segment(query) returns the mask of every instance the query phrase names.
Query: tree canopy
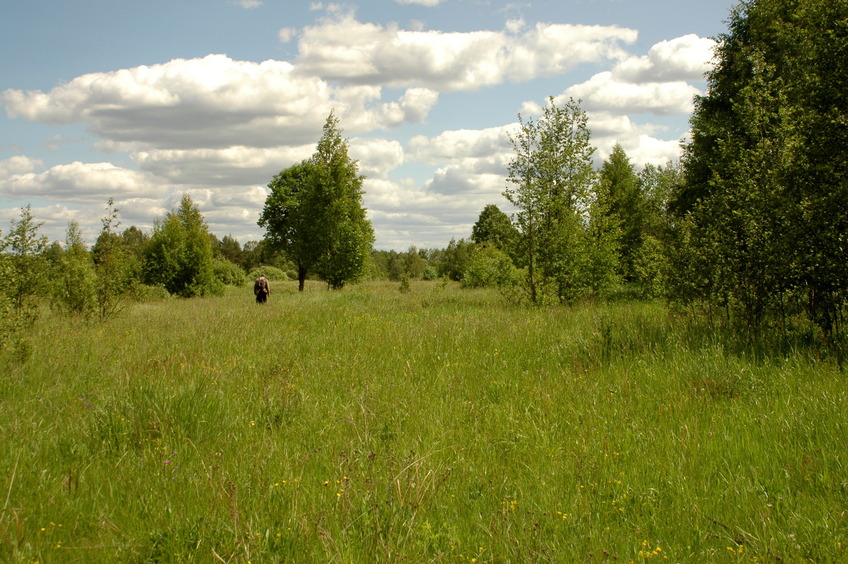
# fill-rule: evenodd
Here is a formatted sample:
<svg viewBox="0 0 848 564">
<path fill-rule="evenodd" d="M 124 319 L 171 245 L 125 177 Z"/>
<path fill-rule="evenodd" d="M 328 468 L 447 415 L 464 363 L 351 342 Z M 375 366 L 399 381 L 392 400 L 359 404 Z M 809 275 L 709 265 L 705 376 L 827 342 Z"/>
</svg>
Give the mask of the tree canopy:
<svg viewBox="0 0 848 564">
<path fill-rule="evenodd" d="M 349 157 L 347 141 L 342 137 L 337 118 L 332 112 L 324 125 L 322 136 L 312 157 L 280 172 L 268 186 L 271 190 L 258 222 L 266 231 L 266 239 L 275 247 L 283 250 L 298 267 L 299 290 L 303 290 L 306 277 L 310 272 L 320 276 L 333 288 L 341 288 L 345 283 L 357 281 L 364 275 L 374 238 L 373 230 L 362 203 L 364 178 L 358 174 L 358 163 Z"/>
<path fill-rule="evenodd" d="M 690 222 L 690 264 L 696 283 L 690 292 L 732 312 L 755 333 L 770 318 L 784 319 L 800 308 L 828 334 L 841 326 L 848 284 L 848 102 L 844 93 L 848 70 L 848 3 L 829 0 L 756 0 L 743 2 L 731 13 L 728 32 L 719 38 L 715 68 L 709 73 L 707 94 L 697 99 L 692 121 L 692 139 L 684 152 L 685 184 L 673 197 L 671 208 Z"/>
<path fill-rule="evenodd" d="M 504 190 L 504 197 L 517 208 L 516 225 L 519 232 L 517 249 L 527 269 L 527 290 L 531 302 L 538 303 L 548 294 L 562 301 L 571 301 L 588 283 L 585 274 L 586 245 L 584 216 L 590 205 L 589 193 L 595 177 L 592 161 L 594 149 L 591 145 L 586 115 L 575 100 L 569 100 L 562 106 L 557 106 L 552 96 L 539 119 L 524 121 L 519 114 L 520 129 L 511 139 L 515 153 L 508 167 L 508 181 L 515 186 Z"/>
<path fill-rule="evenodd" d="M 166 214 L 165 218 L 156 222 L 153 235 L 145 246 L 144 279 L 149 284 L 162 285 L 169 293 L 185 297 L 222 293 L 224 287 L 214 276 L 212 245 L 207 225 L 197 206 L 188 195 L 183 195 L 179 207 Z"/>
</svg>

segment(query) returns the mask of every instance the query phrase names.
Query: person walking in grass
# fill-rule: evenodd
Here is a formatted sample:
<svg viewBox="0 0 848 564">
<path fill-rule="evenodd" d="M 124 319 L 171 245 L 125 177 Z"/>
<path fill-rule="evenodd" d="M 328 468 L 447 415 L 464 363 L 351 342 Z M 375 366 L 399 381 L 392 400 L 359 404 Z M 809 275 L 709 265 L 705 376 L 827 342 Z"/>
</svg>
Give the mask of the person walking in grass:
<svg viewBox="0 0 848 564">
<path fill-rule="evenodd" d="M 269 282 L 265 275 L 266 274 L 261 274 L 259 278 L 255 280 L 254 289 L 254 293 L 256 297 L 256 302 L 259 304 L 263 304 L 267 302 L 268 297 L 270 293 L 270 287 Z"/>
</svg>

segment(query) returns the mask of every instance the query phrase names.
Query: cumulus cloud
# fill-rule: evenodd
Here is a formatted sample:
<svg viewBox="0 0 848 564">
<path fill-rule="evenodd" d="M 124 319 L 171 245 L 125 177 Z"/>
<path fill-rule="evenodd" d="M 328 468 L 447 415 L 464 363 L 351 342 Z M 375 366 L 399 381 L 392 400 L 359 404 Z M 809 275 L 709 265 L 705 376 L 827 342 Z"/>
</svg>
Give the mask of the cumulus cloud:
<svg viewBox="0 0 848 564">
<path fill-rule="evenodd" d="M 626 58 L 614 66 L 612 70 L 599 73 L 582 83 L 574 85 L 564 91 L 564 96 L 583 100 L 583 108 L 590 111 L 605 111 L 623 114 L 634 113 L 651 113 L 656 115 L 685 114 L 693 110 L 693 98 L 701 92 L 687 81 L 702 81 L 707 71 L 711 68 L 712 54 L 715 44 L 714 40 L 693 35 L 687 35 L 672 40 L 659 42 L 651 48 L 646 56 Z"/>
<path fill-rule="evenodd" d="M 510 21 L 505 31 L 448 32 L 407 30 L 358 21 L 351 12 L 335 12 L 318 25 L 305 27 L 299 35 L 299 54 L 296 61 L 299 71 L 331 81 L 362 84 L 379 84 L 397 87 L 424 87 L 441 91 L 470 91 L 508 81 L 517 82 L 566 72 L 581 63 L 623 59 L 628 55 L 619 45 L 636 41 L 637 31 L 617 26 L 593 26 L 539 23 L 527 31 Z"/>
<path fill-rule="evenodd" d="M 92 208 L 88 210 L 74 209 L 62 204 L 53 204 L 49 205 L 32 205 L 30 210 L 32 215 L 40 225 L 39 234 L 47 235 L 50 240 L 64 240 L 68 224 L 72 221 L 77 221 L 86 239 L 93 243 L 101 227 L 100 217 L 104 214 L 102 208 Z M 1 208 L 0 213 L 0 221 L 5 224 L 9 224 L 20 219 L 21 208 Z M 1 229 L 6 233 L 6 225 L 2 225 Z"/>
<path fill-rule="evenodd" d="M 379 86 L 357 86 L 333 88 L 321 79 L 296 73 L 290 63 L 270 60 L 259 63 L 236 61 L 222 55 L 211 55 L 198 59 L 177 59 L 163 64 L 81 76 L 48 92 L 7 90 L 1 95 L 8 117 L 57 124 L 86 123 L 90 129 L 118 151 L 133 148 L 224 148 L 236 145 L 271 147 L 283 144 L 296 145 L 316 139 L 328 114 L 335 108 L 353 130 L 396 126 L 404 121 L 421 122 L 438 99 L 438 93 L 422 88 L 409 89 L 398 100 L 379 103 L 382 92 Z"/>
<path fill-rule="evenodd" d="M 278 31 L 278 40 L 282 43 L 288 43 L 297 36 L 297 29 L 286 27 L 282 28 Z"/>
<path fill-rule="evenodd" d="M 215 234 L 231 234 L 244 242 L 262 236 L 256 224 L 272 175 L 312 154 L 329 111 L 335 112 L 350 143 L 350 152 L 365 176 L 365 204 L 384 248 L 446 243 L 451 238 L 466 237 L 483 206 L 492 203 L 502 204 L 508 164 L 514 153 L 508 136 L 515 123 L 481 129 L 469 127 L 415 136 L 400 142 L 382 132 L 409 124 L 425 124 L 445 92 L 472 92 L 500 84 L 563 74 L 584 63 L 599 63 L 604 71 L 563 91 L 561 97 L 579 98 L 588 115 L 598 165 L 619 142 L 635 164 L 663 163 L 680 157 L 677 136 L 656 125 L 635 122 L 627 116 L 640 113 L 656 116 L 681 115 L 691 111 L 693 98 L 708 66 L 714 42 L 692 35 L 657 43 L 644 55 L 631 55 L 622 47 L 636 41 L 637 31 L 616 26 L 589 26 L 508 21 L 503 30 L 459 32 L 425 31 L 423 24 L 410 24 L 410 29 L 358 21 L 347 6 L 317 2 L 309 7 L 323 12 L 314 26 L 278 30 L 280 42 L 297 41 L 298 54 L 291 62 L 271 60 L 261 62 L 239 61 L 219 54 L 80 76 L 48 91 L 5 90 L 0 96 L 8 117 L 52 124 L 84 124 L 96 137 L 95 150 L 129 154 L 132 164 L 74 162 L 46 168 L 40 160 L 19 155 L 0 162 L 0 198 L 58 202 L 38 210 L 50 237 L 61 239 L 68 220 L 77 218 L 88 238 L 96 237 L 106 198 L 115 197 L 124 224 L 150 229 L 154 220 L 177 206 L 183 192 L 192 196 Z M 519 105 L 524 117 L 539 115 L 542 97 Z M 59 134 L 47 142 L 57 150 L 68 141 Z M 259 7 L 259 0 L 231 0 L 246 8 Z M 435 6 L 439 0 L 395 0 Z M 414 170 L 417 178 L 397 178 Z"/>
<path fill-rule="evenodd" d="M 0 183 L 12 175 L 18 175 L 31 172 L 43 166 L 42 160 L 34 159 L 21 155 L 17 155 L 5 160 L 0 161 Z"/>
<path fill-rule="evenodd" d="M 597 149 L 595 155 L 596 165 L 600 166 L 603 161 L 608 158 L 616 144 L 620 144 L 635 165 L 655 164 L 662 165 L 678 160 L 680 156 L 680 143 L 678 139 L 664 140 L 658 136 L 665 132 L 663 127 L 651 124 L 637 124 L 627 116 L 603 112 L 587 112 L 588 124 L 592 134 L 592 143 Z"/>
<path fill-rule="evenodd" d="M 261 148 L 237 146 L 220 149 L 168 149 L 141 151 L 135 153 L 131 156 L 141 169 L 175 184 L 198 184 L 218 186 L 238 184 L 267 184 L 276 173 L 310 156 L 314 150 L 314 144 L 292 147 Z"/>
<path fill-rule="evenodd" d="M 463 184 L 464 190 L 442 190 L 431 182 L 422 185 L 411 179 L 392 181 L 384 179 L 365 179 L 365 201 L 370 219 L 376 231 L 380 233 L 383 244 L 377 243 L 379 248 L 405 249 L 412 245 L 445 247 L 450 239 L 468 238 L 474 223 L 485 205 L 498 202 L 502 199 L 499 195 L 503 188 L 502 179 L 493 178 L 491 187 L 486 185 L 487 179 L 470 180 L 466 177 L 456 176 L 455 180 Z M 453 173 L 446 173 L 438 179 L 451 179 Z M 474 190 L 474 183 L 479 183 Z"/>
<path fill-rule="evenodd" d="M 702 81 L 712 65 L 713 53 L 716 44 L 713 39 L 700 37 L 692 33 L 675 39 L 659 42 L 652 47 L 646 56 L 628 58 L 618 63 L 612 71 L 617 80 L 634 83 L 692 81 Z"/>
<path fill-rule="evenodd" d="M 404 163 L 404 150 L 401 144 L 396 140 L 364 138 L 350 139 L 350 157 L 358 161 L 360 172 L 369 178 L 386 178 L 392 170 L 396 169 Z"/>
<path fill-rule="evenodd" d="M 697 88 L 683 81 L 673 82 L 654 82 L 638 84 L 619 81 L 612 72 L 607 71 L 595 75 L 587 81 L 568 88 L 564 91 L 564 96 L 582 100 L 582 108 L 588 111 L 615 111 L 623 114 L 630 113 L 651 113 L 659 115 L 665 115 L 677 113 L 684 114 L 692 111 L 694 96 L 700 92 Z"/>
<path fill-rule="evenodd" d="M 509 131 L 512 126 L 504 126 L 478 130 L 450 130 L 433 137 L 417 136 L 411 139 L 407 148 L 408 159 L 434 166 L 448 166 L 463 170 L 468 174 L 479 174 L 504 173 L 512 154 L 512 146 L 509 140 Z"/>
<path fill-rule="evenodd" d="M 176 59 L 164 64 L 143 66 L 106 73 L 94 73 L 81 76 L 48 92 L 7 90 L 1 95 L 8 116 L 55 124 L 86 123 L 92 131 L 104 139 L 116 142 L 150 143 L 160 147 L 229 146 L 239 137 L 256 146 L 278 145 L 283 131 L 288 138 L 308 138 L 323 121 L 332 106 L 331 91 L 321 79 L 293 76 L 291 63 L 276 61 L 257 63 L 232 60 L 224 55 L 210 55 L 200 59 Z"/>
<path fill-rule="evenodd" d="M 0 179 L 0 196 L 10 198 L 49 198 L 69 202 L 88 203 L 96 201 L 104 202 L 110 197 L 121 198 L 137 196 L 163 195 L 167 188 L 145 173 L 116 166 L 111 163 L 84 163 L 77 161 L 72 163 L 58 165 L 39 173 L 29 172 L 11 175 Z"/>
</svg>

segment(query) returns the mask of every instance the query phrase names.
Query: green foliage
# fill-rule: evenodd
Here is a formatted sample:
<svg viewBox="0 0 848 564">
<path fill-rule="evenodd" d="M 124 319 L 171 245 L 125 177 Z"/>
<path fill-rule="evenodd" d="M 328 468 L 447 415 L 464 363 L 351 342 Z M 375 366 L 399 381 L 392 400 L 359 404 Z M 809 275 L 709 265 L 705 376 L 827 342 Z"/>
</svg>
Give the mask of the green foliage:
<svg viewBox="0 0 848 564">
<path fill-rule="evenodd" d="M 518 234 L 517 230 L 508 216 L 495 205 L 489 204 L 482 210 L 477 221 L 472 228 L 471 241 L 477 244 L 488 243 L 509 254 L 513 252 Z"/>
<path fill-rule="evenodd" d="M 76 221 L 71 221 L 68 225 L 65 242 L 65 249 L 55 270 L 56 274 L 53 284 L 55 302 L 60 308 L 69 313 L 86 317 L 94 314 L 97 309 L 97 273 L 91 254 L 85 245 L 79 225 Z"/>
<path fill-rule="evenodd" d="M 673 194 L 678 193 L 683 183 L 683 172 L 681 163 L 669 163 L 665 166 L 646 165 L 639 174 L 640 190 L 643 196 L 642 244 L 634 258 L 634 271 L 636 283 L 643 296 L 654 297 L 673 294 L 669 286 L 669 280 L 685 276 L 683 264 L 677 264 L 682 270 L 672 268 L 670 257 L 679 252 L 679 237 L 674 234 L 679 228 L 678 218 L 669 211 L 669 204 Z"/>
<path fill-rule="evenodd" d="M 331 112 L 324 126 L 323 134 L 312 157 L 279 173 L 269 185 L 271 192 L 266 201 L 258 223 L 266 230 L 266 238 L 274 248 L 281 249 L 298 267 L 299 290 L 303 290 L 306 277 L 311 271 L 317 274 L 333 288 L 341 288 L 348 282 L 356 282 L 364 277 L 374 239 L 373 229 L 366 217 L 362 202 L 362 178 L 358 173 L 358 164 L 348 156 L 348 142 L 342 138 L 337 119 Z"/>
<path fill-rule="evenodd" d="M 285 281 L 293 279 L 297 279 L 284 271 L 278 268 L 270 266 L 261 266 L 251 270 L 247 275 L 247 280 L 251 281 L 255 280 L 264 274 L 269 281 Z"/>
<path fill-rule="evenodd" d="M 243 266 L 243 251 L 239 241 L 230 235 L 225 235 L 220 242 L 220 248 L 219 248 L 221 256 L 232 263 Z"/>
<path fill-rule="evenodd" d="M 531 303 L 539 303 L 552 298 L 562 302 L 569 302 L 586 289 L 588 280 L 582 276 L 581 265 L 585 258 L 581 253 L 586 248 L 583 217 L 590 205 L 590 192 L 595 174 L 592 164 L 593 147 L 589 144 L 590 136 L 586 115 L 575 101 L 570 99 L 560 108 L 552 97 L 537 121 L 524 121 L 519 115 L 520 129 L 511 139 L 515 153 L 509 165 L 509 182 L 515 186 L 505 190 L 504 195 L 517 209 L 516 224 L 519 234 L 515 256 L 522 257 L 519 266 L 526 266 L 527 277 L 526 288 Z"/>
<path fill-rule="evenodd" d="M 400 293 L 405 294 L 409 293 L 411 291 L 410 278 L 409 274 L 405 273 L 400 275 L 399 283 L 400 281 L 398 289 Z"/>
<path fill-rule="evenodd" d="M 20 210 L 20 219 L 12 221 L 9 233 L 4 237 L 0 237 L 0 352 L 11 348 L 16 359 L 22 362 L 27 360 L 31 353 L 31 343 L 28 333 L 38 315 L 38 298 L 48 292 L 49 285 L 46 279 L 48 272 L 48 264 L 43 255 L 47 247 L 47 238 L 39 233 L 40 223 L 36 223 L 31 211 L 31 207 L 28 205 Z"/>
<path fill-rule="evenodd" d="M 626 281 L 633 282 L 638 279 L 635 268 L 635 264 L 642 245 L 643 230 L 644 200 L 640 182 L 632 164 L 622 147 L 616 143 L 610 156 L 603 164 L 599 172 L 597 194 L 598 203 L 606 223 L 617 228 L 619 232 L 616 237 L 617 257 L 615 269 Z"/>
<path fill-rule="evenodd" d="M 238 265 L 223 258 L 213 259 L 213 271 L 215 276 L 222 284 L 232 286 L 242 286 L 246 282 L 247 278 L 243 269 Z"/>
<path fill-rule="evenodd" d="M 731 14 L 728 32 L 719 38 L 716 67 L 710 72 L 708 93 L 697 99 L 692 121 L 693 137 L 685 152 L 686 183 L 671 202 L 676 214 L 690 217 L 691 267 L 700 283 L 694 289 L 700 299 L 726 311 L 753 337 L 772 324 L 783 327 L 791 317 L 802 310 L 827 336 L 842 332 L 848 284 L 845 235 L 848 230 L 848 103 L 844 94 L 844 80 L 848 73 L 848 3 L 825 0 L 760 0 L 741 3 Z"/>
<path fill-rule="evenodd" d="M 519 272 L 515 267 L 510 257 L 496 245 L 483 243 L 473 245 L 470 250 L 469 257 L 461 282 L 462 288 L 478 288 L 489 287 L 508 288 L 519 284 Z"/>
<path fill-rule="evenodd" d="M 621 272 L 623 257 L 622 248 L 625 244 L 623 234 L 626 230 L 622 227 L 625 222 L 620 213 L 611 211 L 617 209 L 612 200 L 599 196 L 591 205 L 589 215 L 589 223 L 586 233 L 585 252 L 581 253 L 584 258 L 584 265 L 576 270 L 586 279 L 588 288 L 594 296 L 604 296 L 608 289 L 617 284 L 625 276 Z M 641 232 L 638 239 L 641 247 Z M 628 259 L 632 262 L 633 257 L 628 255 Z M 632 264 L 627 269 L 634 270 Z M 604 193 L 608 186 L 600 191 Z"/>
<path fill-rule="evenodd" d="M 371 251 L 371 259 L 369 269 L 369 279 L 374 280 L 389 280 L 398 281 L 404 274 L 412 279 L 433 280 L 439 277 L 439 267 L 442 261 L 444 250 L 420 249 L 413 245 L 405 252 L 375 250 Z"/>
<path fill-rule="evenodd" d="M 38 233 L 42 223 L 37 223 L 31 212 L 31 205 L 21 208 L 19 220 L 12 220 L 10 230 L 4 241 L 4 247 L 10 256 L 6 258 L 9 262 L 8 278 L 4 279 L 6 294 L 11 300 L 18 315 L 28 318 L 35 316 L 35 307 L 34 300 L 48 288 L 46 277 L 47 271 L 47 263 L 43 255 L 48 245 L 47 237 Z"/>
<path fill-rule="evenodd" d="M 188 195 L 184 195 L 178 208 L 166 214 L 164 219 L 156 222 L 153 235 L 146 245 L 144 252 L 144 282 L 150 285 L 162 285 L 172 294 L 182 297 L 209 295 L 217 295 L 223 292 L 223 285 L 215 276 L 213 261 L 212 246 L 207 226 L 198 208 Z"/>
<path fill-rule="evenodd" d="M 13 276 L 13 271 L 11 257 L 4 253 L 6 243 L 6 239 L 2 236 L 2 231 L 0 231 L 0 352 L 2 352 L 11 345 L 21 325 L 21 320 L 16 314 L 11 292 L 11 286 L 10 282 Z"/>
<path fill-rule="evenodd" d="M 117 313 L 126 297 L 134 293 L 140 277 L 141 265 L 138 247 L 141 243 L 136 232 L 130 231 L 125 238 L 116 232 L 120 223 L 118 219 L 118 209 L 114 206 L 114 202 L 112 198 L 107 201 L 106 214 L 102 219 L 102 227 L 101 232 L 92 250 L 92 254 L 95 265 L 96 283 L 96 308 L 101 321 Z"/>
<path fill-rule="evenodd" d="M 467 266 L 470 254 L 470 249 L 473 244 L 464 239 L 456 240 L 452 238 L 444 252 L 438 270 L 439 276 L 455 281 L 460 281 L 464 276 Z"/>
</svg>

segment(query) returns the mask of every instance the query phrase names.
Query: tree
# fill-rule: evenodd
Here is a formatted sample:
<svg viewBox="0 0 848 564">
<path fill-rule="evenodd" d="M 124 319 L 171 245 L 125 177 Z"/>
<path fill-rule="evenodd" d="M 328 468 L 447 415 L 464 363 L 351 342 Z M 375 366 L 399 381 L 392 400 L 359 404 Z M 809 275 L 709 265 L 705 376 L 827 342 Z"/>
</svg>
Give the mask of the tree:
<svg viewBox="0 0 848 564">
<path fill-rule="evenodd" d="M 39 234 L 39 229 L 43 223 L 36 223 L 31 211 L 32 206 L 28 205 L 20 210 L 20 219 L 12 221 L 10 231 L 6 238 L 4 247 L 10 251 L 9 263 L 10 267 L 9 277 L 4 280 L 7 294 L 10 298 L 15 310 L 20 314 L 26 309 L 30 310 L 33 318 L 35 313 L 34 308 L 29 307 L 33 298 L 47 288 L 47 284 L 43 278 L 46 273 L 46 261 L 43 255 L 48 245 L 48 240 L 46 236 Z"/>
<path fill-rule="evenodd" d="M 244 267 L 243 262 L 243 253 L 241 245 L 238 240 L 231 235 L 225 235 L 220 242 L 220 253 L 226 260 Z"/>
<path fill-rule="evenodd" d="M 156 222 L 153 235 L 145 247 L 143 272 L 146 283 L 162 285 L 169 293 L 183 297 L 221 294 L 224 285 L 215 277 L 211 241 L 206 223 L 197 206 L 188 195 L 183 195 L 180 206 L 167 214 L 164 219 Z"/>
<path fill-rule="evenodd" d="M 619 249 L 616 267 L 617 272 L 627 281 L 632 282 L 637 280 L 635 265 L 642 243 L 643 215 L 643 197 L 638 177 L 630 160 L 621 146 L 616 144 L 608 159 L 602 164 L 599 174 L 597 195 L 604 214 L 609 222 L 618 226 L 619 232 L 617 239 Z"/>
<path fill-rule="evenodd" d="M 684 247 L 675 238 L 675 233 L 679 234 L 680 226 L 673 221 L 675 216 L 669 213 L 668 207 L 672 194 L 678 191 L 683 182 L 682 165 L 678 162 L 660 166 L 647 164 L 639 174 L 640 189 L 643 196 L 642 239 L 641 247 L 634 260 L 634 272 L 641 291 L 647 296 L 657 296 L 670 293 L 669 283 L 677 277 L 670 260 L 672 254 L 679 254 Z"/>
<path fill-rule="evenodd" d="M 742 2 L 731 14 L 728 32 L 719 38 L 714 69 L 709 73 L 707 95 L 698 98 L 692 120 L 692 140 L 684 152 L 685 185 L 675 194 L 670 207 L 690 225 L 691 260 L 688 268 L 697 274 L 696 295 L 728 312 L 752 334 L 759 332 L 765 322 L 773 318 L 782 324 L 795 311 L 801 310 L 828 335 L 841 330 L 848 293 L 848 247 L 845 243 L 848 223 L 848 100 L 844 95 L 844 81 L 848 73 L 848 3 L 825 0 L 754 0 Z"/>
<path fill-rule="evenodd" d="M 552 97 L 537 121 L 523 121 L 519 114 L 519 131 L 510 139 L 516 152 L 508 167 L 508 181 L 516 186 L 504 190 L 504 195 L 518 210 L 516 214 L 516 226 L 519 232 L 517 251 L 522 259 L 519 265 L 527 268 L 527 289 L 531 303 L 538 303 L 549 294 L 562 302 L 573 300 L 586 286 L 587 282 L 581 271 L 585 232 L 584 215 L 588 212 L 590 191 L 595 174 L 592 164 L 593 147 L 589 144 L 590 136 L 586 115 L 572 98 L 559 108 Z"/>
<path fill-rule="evenodd" d="M 602 188 L 593 200 L 589 210 L 589 220 L 586 232 L 586 244 L 580 255 L 584 260 L 585 280 L 589 289 L 596 296 L 601 296 L 611 287 L 619 283 L 622 277 L 620 271 L 622 250 L 622 218 L 614 210 L 614 199 L 603 197 L 604 192 L 603 183 L 599 183 Z"/>
<path fill-rule="evenodd" d="M 92 249 L 96 275 L 96 302 L 98 315 L 102 321 L 117 312 L 125 296 L 132 293 L 137 283 L 140 271 L 140 260 L 134 248 L 128 245 L 127 241 L 133 242 L 138 234 L 125 232 L 126 237 L 118 233 L 119 221 L 119 209 L 115 207 L 113 198 L 108 198 L 105 214 L 101 219 L 102 229 Z"/>
<path fill-rule="evenodd" d="M 518 232 L 507 214 L 502 211 L 494 204 L 489 204 L 484 207 L 472 229 L 471 239 L 475 244 L 489 243 L 508 254 L 513 252 Z"/>
<path fill-rule="evenodd" d="M 445 277 L 456 282 L 462 280 L 466 271 L 470 256 L 471 248 L 473 244 L 464 239 L 456 240 L 452 238 L 443 253 L 442 259 L 439 263 L 438 273 L 440 277 Z"/>
<path fill-rule="evenodd" d="M 341 288 L 345 283 L 358 281 L 364 276 L 374 238 L 373 230 L 362 203 L 362 183 L 364 178 L 358 174 L 358 164 L 349 158 L 347 141 L 342 138 L 337 119 L 332 112 L 328 117 L 323 129 L 323 134 L 312 157 L 278 173 L 269 185 L 271 189 L 258 223 L 266 230 L 266 238 L 274 248 L 281 249 L 297 264 L 299 289 L 303 291 L 307 274 L 313 272 L 325 280 L 333 288 Z"/>
<path fill-rule="evenodd" d="M 47 237 L 39 234 L 40 223 L 36 223 L 31 211 L 31 207 L 28 205 L 20 210 L 20 220 L 12 220 L 10 232 L 0 239 L 0 350 L 11 347 L 18 359 L 25 360 L 31 353 L 31 345 L 27 337 L 26 329 L 32 326 L 37 317 L 38 308 L 34 298 L 49 287 L 44 279 L 47 268 L 47 262 L 43 255 L 48 243 Z"/>
<path fill-rule="evenodd" d="M 84 316 L 93 314 L 97 306 L 97 277 L 93 260 L 84 242 L 78 222 L 74 220 L 68 224 L 65 241 L 65 248 L 57 267 L 57 276 L 54 282 L 54 293 L 58 304 L 67 312 Z"/>
</svg>

